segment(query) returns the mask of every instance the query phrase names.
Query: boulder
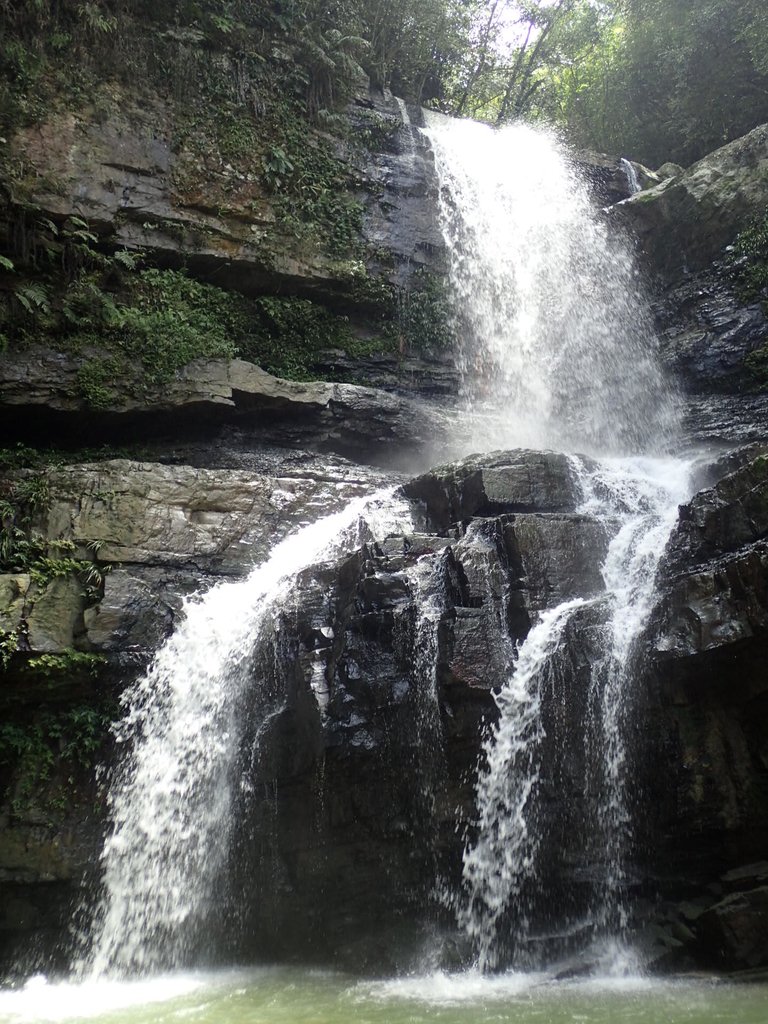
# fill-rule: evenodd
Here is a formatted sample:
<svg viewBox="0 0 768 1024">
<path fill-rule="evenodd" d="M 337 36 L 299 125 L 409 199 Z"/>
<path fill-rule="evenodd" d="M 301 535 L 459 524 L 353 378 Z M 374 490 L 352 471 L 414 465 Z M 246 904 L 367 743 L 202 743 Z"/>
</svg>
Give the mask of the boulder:
<svg viewBox="0 0 768 1024">
<path fill-rule="evenodd" d="M 765 925 L 768 918 L 768 886 L 759 886 L 752 889 L 730 894 L 701 915 L 696 922 L 696 934 L 702 958 L 713 968 L 729 970 L 743 970 L 768 964 L 768 930 Z"/>
<path fill-rule="evenodd" d="M 763 125 L 741 138 L 708 155 L 681 174 L 667 179 L 656 187 L 639 193 L 612 209 L 611 216 L 633 231 L 653 270 L 669 279 L 680 278 L 684 273 L 703 269 L 717 257 L 768 203 L 768 125 Z"/>
<path fill-rule="evenodd" d="M 475 516 L 485 516 L 511 512 L 573 512 L 582 498 L 577 476 L 567 455 L 551 452 L 537 452 L 521 449 L 469 457 L 459 462 L 435 468 L 407 483 L 403 489 L 407 496 L 424 503 L 428 520 L 435 532 L 443 533 Z"/>
</svg>

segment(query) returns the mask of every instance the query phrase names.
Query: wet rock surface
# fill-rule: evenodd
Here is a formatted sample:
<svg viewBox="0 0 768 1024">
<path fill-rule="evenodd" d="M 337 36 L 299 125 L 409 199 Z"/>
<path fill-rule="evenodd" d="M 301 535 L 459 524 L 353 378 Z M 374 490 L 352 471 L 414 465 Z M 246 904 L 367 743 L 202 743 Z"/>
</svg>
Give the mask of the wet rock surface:
<svg viewBox="0 0 768 1024">
<path fill-rule="evenodd" d="M 724 247 L 732 242 L 737 233 L 747 227 L 768 200 L 768 182 L 766 178 L 768 163 L 768 126 L 764 125 L 707 156 L 679 175 L 668 178 L 655 188 L 640 193 L 614 208 L 614 215 L 633 230 L 654 269 L 670 280 L 681 277 L 686 271 L 701 271 L 718 258 Z"/>
<path fill-rule="evenodd" d="M 699 963 L 719 969 L 747 969 L 766 962 L 764 897 L 759 890 L 760 868 L 740 866 L 761 858 L 768 840 L 768 817 L 765 798 L 768 791 L 768 679 L 764 668 L 768 654 L 768 523 L 765 516 L 765 456 L 751 449 L 745 463 L 736 454 L 723 462 L 734 470 L 683 506 L 663 564 L 660 600 L 653 617 L 650 644 L 654 665 L 651 719 L 660 739 L 654 753 L 667 765 L 664 781 L 654 773 L 648 784 L 657 808 L 654 818 L 658 857 L 652 860 L 664 893 L 687 891 L 699 910 L 685 922 L 688 931 L 662 961 L 672 968 Z"/>
<path fill-rule="evenodd" d="M 29 130 L 19 130 L 12 139 L 13 156 L 26 164 L 38 179 L 31 199 L 45 215 L 59 221 L 72 216 L 83 219 L 108 244 L 147 252 L 160 263 L 187 266 L 195 275 L 214 278 L 218 285 L 251 294 L 273 291 L 305 294 L 325 301 L 358 300 L 349 261 L 298 244 L 294 234 L 282 226 L 279 205 L 260 175 L 235 168 L 219 155 L 196 152 L 193 139 L 179 140 L 173 105 L 158 95 L 140 107 L 131 98 L 94 118 L 92 109 L 58 111 Z M 363 203 L 363 243 L 373 254 L 370 267 L 377 272 L 384 267 L 399 285 L 421 268 L 441 265 L 443 244 L 433 216 L 433 167 L 422 140 L 405 124 L 399 106 L 392 96 L 362 89 L 346 111 L 352 143 L 337 142 L 337 153 L 350 179 L 349 193 Z M 380 143 L 372 152 L 362 142 L 373 132 Z"/>
<path fill-rule="evenodd" d="M 473 788 L 482 738 L 498 712 L 492 695 L 511 670 L 518 645 L 545 610 L 573 597 L 583 598 L 567 651 L 545 694 L 548 754 L 541 825 L 557 840 L 543 873 L 574 920 L 581 920 L 605 854 L 584 835 L 589 750 L 566 750 L 567 731 L 589 723 L 586 687 L 605 623 L 600 570 L 608 539 L 603 525 L 577 512 L 582 497 L 569 459 L 553 452 L 514 451 L 475 456 L 422 473 L 402 488 L 414 506 L 414 530 L 305 572 L 254 672 L 253 700 L 240 709 L 252 741 L 243 768 L 243 821 L 230 868 L 239 929 L 230 947 L 387 970 L 403 965 L 426 933 L 451 917 L 434 896 L 435 875 L 457 882 L 465 830 L 473 825 Z M 0 714 L 32 735 L 59 727 L 40 715 L 114 703 L 178 622 L 186 596 L 238 576 L 296 527 L 398 477 L 343 460 L 418 470 L 443 435 L 444 421 L 432 403 L 456 392 L 455 372 L 442 360 L 370 360 L 364 371 L 379 389 L 282 381 L 243 361 L 202 360 L 187 367 L 161 395 L 123 398 L 115 407 L 85 415 L 73 387 L 78 366 L 61 352 L 37 350 L 4 357 L 0 371 L 0 422 L 23 438 L 139 440 L 148 456 L 3 473 L 0 486 L 43 478 L 51 501 L 30 525 L 43 540 L 96 567 L 103 577 L 91 588 L 71 573 L 43 581 L 27 569 L 0 574 L 0 632 L 17 643 L 0 694 Z M 765 851 L 768 847 L 768 491 L 764 444 L 723 454 L 701 473 L 702 490 L 684 506 L 663 562 L 638 693 L 645 724 L 631 740 L 644 814 L 637 823 L 637 855 L 626 887 L 649 902 L 649 954 L 658 967 L 749 970 L 768 963 Z M 768 396 L 759 390 L 744 361 L 766 343 L 766 318 L 759 304 L 740 304 L 717 258 L 764 196 L 764 128 L 684 173 L 674 169 L 662 185 L 623 205 L 616 216 L 634 221 L 650 270 L 668 275 L 657 309 L 663 356 L 682 385 L 687 437 L 694 443 L 764 442 Z M 31 146 L 50 147 L 66 185 L 95 170 L 86 196 L 49 196 L 51 215 L 86 214 L 107 239 L 173 256 L 188 242 L 167 226 L 207 230 L 191 260 L 196 274 L 222 273 L 232 288 L 284 287 L 333 302 L 350 284 L 338 267 L 294 260 L 261 270 L 249 236 L 273 223 L 267 209 L 215 211 L 169 194 L 173 159 L 162 142 L 71 123 L 56 141 L 49 126 Z M 21 948 L 60 952 L 80 881 L 98 861 L 105 797 L 93 782 L 93 760 L 112 756 L 104 717 L 79 769 L 62 758 L 42 777 L 0 758 L 0 960 L 8 964 Z M 395 119 L 389 149 L 377 156 L 365 214 L 369 241 L 391 240 L 386 272 L 401 286 L 414 269 L 441 265 L 429 199 L 429 159 L 388 99 L 361 98 L 350 118 L 372 109 Z M 596 188 L 616 191 L 621 184 L 607 164 L 596 176 Z M 341 356 L 325 352 L 322 365 L 349 376 L 354 368 Z M 59 759 L 63 746 L 54 733 L 45 742 Z M 71 654 L 96 655 L 98 663 L 77 663 Z"/>
<path fill-rule="evenodd" d="M 14 424 L 14 435 L 39 443 L 53 435 L 70 444 L 84 444 L 96 434 L 104 441 L 122 443 L 139 437 L 151 443 L 165 437 L 207 436 L 226 429 L 250 433 L 258 445 L 302 446 L 380 464 L 419 459 L 421 452 L 447 444 L 447 418 L 428 398 L 410 397 L 358 385 L 282 380 L 243 360 L 197 360 L 185 367 L 161 390 L 134 395 L 127 387 L 112 405 L 90 411 L 75 386 L 79 365 L 78 358 L 51 351 L 35 349 L 4 356 L 0 363 L 0 423 Z M 18 422 L 22 409 L 31 413 L 26 422 Z"/>
<path fill-rule="evenodd" d="M 514 451 L 467 459 L 413 479 L 403 486 L 413 502 L 415 529 L 304 572 L 253 664 L 253 687 L 238 713 L 245 724 L 242 803 L 220 926 L 231 948 L 260 955 L 305 957 L 373 970 L 403 967 L 430 930 L 451 929 L 451 915 L 434 895 L 435 874 L 458 886 L 463 829 L 472 827 L 479 744 L 498 711 L 492 695 L 512 671 L 516 647 L 544 611 L 576 596 L 584 599 L 543 691 L 546 744 L 539 825 L 557 839 L 539 868 L 560 909 L 581 920 L 600 876 L 601 851 L 583 825 L 593 815 L 589 746 L 570 743 L 574 729 L 590 733 L 589 677 L 605 625 L 600 570 L 608 539 L 604 525 L 575 511 L 580 499 L 571 462 L 550 453 Z M 762 518 L 765 456 L 756 448 L 723 457 L 700 474 L 713 482 L 684 506 L 666 558 L 665 577 L 649 633 L 642 715 L 649 725 L 635 742 L 644 805 L 652 809 L 638 822 L 638 889 L 662 895 L 647 932 L 649 955 L 661 970 L 696 964 L 734 971 L 763 964 L 764 878 L 754 865 L 768 840 L 765 658 L 768 651 L 768 552 Z M 276 535 L 341 505 L 375 481 L 338 462 L 324 470 L 307 455 L 282 462 L 283 475 L 121 461 L 47 469 L 53 502 L 39 528 L 82 546 L 99 537 L 99 557 L 116 561 L 96 601 L 62 580 L 49 592 L 57 633 L 27 573 L 1 577 L 4 630 L 26 621 L 26 652 L 81 650 L 107 657 L 100 676 L 74 672 L 59 692 L 63 707 L 100 687 L 116 696 L 178 622 L 184 596 L 244 571 Z M 74 802 L 51 816 L 58 778 L 47 778 L 35 800 L 24 799 L 19 777 L 8 779 L 5 825 L 0 831 L 0 880 L 6 900 L 2 929 L 6 950 L 61 948 L 62 926 L 81 878 L 96 862 L 102 818 L 84 770 Z M 569 937 L 549 937 L 562 953 L 578 943 L 578 929 Z M 276 468 L 277 452 L 266 451 L 253 464 Z M 27 688 L 28 713 L 39 698 L 39 683 Z M 540 926 L 546 931 L 550 912 L 539 907 Z"/>
<path fill-rule="evenodd" d="M 768 400 L 760 379 L 746 362 L 749 356 L 768 344 L 768 322 L 760 299 L 744 300 L 737 293 L 726 260 L 728 247 L 760 216 L 768 200 L 765 169 L 768 165 L 768 126 L 763 126 L 722 148 L 687 169 L 670 175 L 661 184 L 612 207 L 607 216 L 635 236 L 639 252 L 639 261 L 658 298 L 655 309 L 662 358 L 681 389 L 683 432 L 693 445 L 735 445 L 764 439 Z"/>
</svg>

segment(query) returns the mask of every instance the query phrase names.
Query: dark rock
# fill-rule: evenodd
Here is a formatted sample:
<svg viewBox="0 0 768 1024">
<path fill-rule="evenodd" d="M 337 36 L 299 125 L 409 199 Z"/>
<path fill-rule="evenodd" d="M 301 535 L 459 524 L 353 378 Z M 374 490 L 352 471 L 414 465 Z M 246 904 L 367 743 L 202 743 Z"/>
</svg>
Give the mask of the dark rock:
<svg viewBox="0 0 768 1024">
<path fill-rule="evenodd" d="M 758 382 L 745 364 L 746 358 L 768 341 L 768 321 L 760 303 L 754 302 L 745 305 L 737 296 L 723 266 L 717 263 L 703 272 L 690 276 L 680 284 L 667 290 L 655 313 L 662 327 L 661 354 L 670 371 L 681 384 L 686 394 L 693 396 L 736 395 L 743 397 L 745 392 L 755 391 Z M 713 430 L 716 426 L 702 417 L 702 429 Z"/>
<path fill-rule="evenodd" d="M 75 385 L 79 358 L 32 348 L 5 356 L 0 362 L 0 423 L 13 423 L 14 434 L 39 443 L 53 435 L 85 444 L 97 433 L 102 440 L 125 441 L 139 435 L 149 440 L 169 432 L 178 438 L 188 431 L 203 431 L 205 436 L 226 424 L 249 428 L 265 443 L 294 444 L 381 463 L 416 459 L 418 451 L 433 451 L 446 443 L 448 422 L 444 414 L 425 400 L 412 399 L 356 385 L 282 380 L 243 360 L 198 360 L 185 367 L 163 390 L 135 395 L 127 388 L 116 398 L 113 407 L 88 411 L 87 423 L 82 417 L 87 408 Z M 25 423 L 19 416 L 24 407 L 36 413 Z"/>
<path fill-rule="evenodd" d="M 520 572 L 518 585 L 526 598 L 526 605 L 532 614 L 576 597 L 592 597 L 604 591 L 604 582 L 600 568 L 605 559 L 609 539 L 604 524 L 588 517 L 571 514 L 540 514 L 515 515 L 505 527 L 505 537 L 513 566 Z"/>
<path fill-rule="evenodd" d="M 670 538 L 667 556 L 668 570 L 675 571 L 676 567 L 697 565 L 762 539 L 768 534 L 768 457 L 760 453 L 756 458 L 726 476 L 711 488 L 701 491 L 687 504 L 681 507 L 678 525 Z"/>
<path fill-rule="evenodd" d="M 664 657 L 685 658 L 737 644 L 768 632 L 768 544 L 756 544 L 746 550 L 717 561 L 698 571 L 688 572 L 670 587 L 662 607 L 660 631 L 654 645 L 656 652 Z"/>
<path fill-rule="evenodd" d="M 523 449 L 469 457 L 460 462 L 437 468 L 405 485 L 404 491 L 409 498 L 424 502 L 431 525 L 438 533 L 447 532 L 453 525 L 465 523 L 474 516 L 493 515 L 508 512 L 573 512 L 581 499 L 578 481 L 567 456 L 557 453 L 528 451 Z"/>
<path fill-rule="evenodd" d="M 595 202 L 601 207 L 610 206 L 628 198 L 631 193 L 626 172 L 622 166 L 620 158 L 588 151 L 578 151 L 572 156 L 576 170 L 585 180 Z"/>
<path fill-rule="evenodd" d="M 670 280 L 680 278 L 686 271 L 706 268 L 768 202 L 768 180 L 764 171 L 768 163 L 768 126 L 760 126 L 748 134 L 707 156 L 680 175 L 667 179 L 655 188 L 640 193 L 612 208 L 611 215 L 633 231 L 654 270 Z"/>
<path fill-rule="evenodd" d="M 702 959 L 712 967 L 729 970 L 747 969 L 765 965 L 768 961 L 768 931 L 765 926 L 768 915 L 768 886 L 761 886 L 750 890 L 734 893 L 726 897 L 703 914 L 696 923 L 696 934 L 700 947 Z"/>
</svg>

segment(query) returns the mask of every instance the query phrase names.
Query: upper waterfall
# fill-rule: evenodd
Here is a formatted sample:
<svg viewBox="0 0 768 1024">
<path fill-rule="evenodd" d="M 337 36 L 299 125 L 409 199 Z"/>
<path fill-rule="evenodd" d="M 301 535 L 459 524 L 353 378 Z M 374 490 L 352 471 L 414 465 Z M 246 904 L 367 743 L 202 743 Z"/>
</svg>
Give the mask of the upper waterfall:
<svg viewBox="0 0 768 1024">
<path fill-rule="evenodd" d="M 675 427 L 675 398 L 657 363 L 653 322 L 628 245 L 612 235 L 553 133 L 519 123 L 496 131 L 483 124 L 427 113 L 427 131 L 434 150 L 440 190 L 440 218 L 449 254 L 449 274 L 467 413 L 463 424 L 466 451 L 525 446 L 601 454 L 625 454 L 667 450 Z"/>
</svg>

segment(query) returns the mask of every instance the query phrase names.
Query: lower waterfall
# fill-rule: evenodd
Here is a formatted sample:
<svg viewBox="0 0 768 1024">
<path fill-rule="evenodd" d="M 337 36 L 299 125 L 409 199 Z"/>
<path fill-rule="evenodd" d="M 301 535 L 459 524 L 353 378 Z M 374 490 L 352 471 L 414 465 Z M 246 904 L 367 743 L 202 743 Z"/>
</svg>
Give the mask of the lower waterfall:
<svg viewBox="0 0 768 1024">
<path fill-rule="evenodd" d="M 541 966 L 530 948 L 530 912 L 541 912 L 549 897 L 538 876 L 538 851 L 548 838 L 542 834 L 539 812 L 542 741 L 546 738 L 541 703 L 557 699 L 559 675 L 569 670 L 562 652 L 581 642 L 579 616 L 591 610 L 587 625 L 593 628 L 595 612 L 600 623 L 596 648 L 591 656 L 587 720 L 575 723 L 560 742 L 586 745 L 591 819 L 581 824 L 588 841 L 584 861 L 598 860 L 589 922 L 558 921 L 560 929 L 578 924 L 584 936 L 620 941 L 626 937 L 628 910 L 624 889 L 625 863 L 631 841 L 633 808 L 629 790 L 627 729 L 636 699 L 633 676 L 641 653 L 634 646 L 646 623 L 654 587 L 655 573 L 680 504 L 689 494 L 691 463 L 670 459 L 626 458 L 594 463 L 573 457 L 571 462 L 584 496 L 579 512 L 595 517 L 612 537 L 601 569 L 606 592 L 591 599 L 570 599 L 544 612 L 521 646 L 510 675 L 495 697 L 500 717 L 486 740 L 477 787 L 477 837 L 465 850 L 459 920 L 473 942 L 478 966 L 484 971 L 510 959 L 521 966 Z"/>
<path fill-rule="evenodd" d="M 109 832 L 102 854 L 103 894 L 83 941 L 88 949 L 78 966 L 78 974 L 90 976 L 144 974 L 186 965 L 204 933 L 231 838 L 233 796 L 245 692 L 259 691 L 260 681 L 253 671 L 254 655 L 282 598 L 304 568 L 325 560 L 336 560 L 346 549 L 410 525 L 408 506 L 387 491 L 354 500 L 342 511 L 313 522 L 275 546 L 268 560 L 254 569 L 241 583 L 223 583 L 186 604 L 184 620 L 155 658 L 148 672 L 123 694 L 124 716 L 115 727 L 116 738 L 123 750 L 109 790 Z M 265 718 L 280 699 L 280 693 L 258 692 L 260 711 Z"/>
</svg>

